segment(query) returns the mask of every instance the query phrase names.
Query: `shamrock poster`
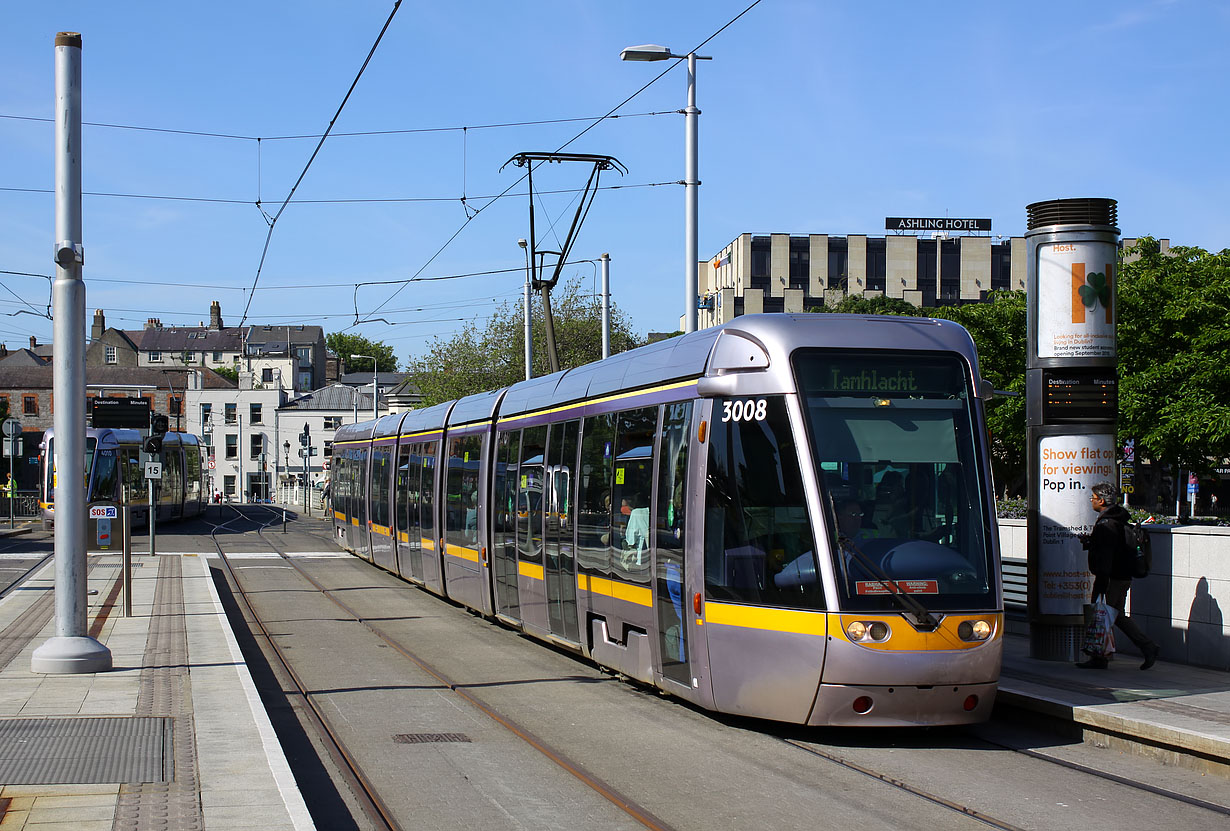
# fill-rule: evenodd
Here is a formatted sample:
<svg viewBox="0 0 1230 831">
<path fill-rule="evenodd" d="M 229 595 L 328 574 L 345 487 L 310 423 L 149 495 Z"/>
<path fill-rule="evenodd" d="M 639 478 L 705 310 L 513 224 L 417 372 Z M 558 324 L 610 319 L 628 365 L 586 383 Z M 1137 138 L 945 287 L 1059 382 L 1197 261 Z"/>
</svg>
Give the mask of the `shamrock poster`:
<svg viewBox="0 0 1230 831">
<path fill-rule="evenodd" d="M 1038 245 L 1037 250 L 1037 355 L 1042 358 L 1055 357 L 1085 357 L 1114 358 L 1116 353 L 1114 317 L 1114 282 L 1118 251 L 1112 243 L 1094 241 L 1076 241 Z"/>
</svg>

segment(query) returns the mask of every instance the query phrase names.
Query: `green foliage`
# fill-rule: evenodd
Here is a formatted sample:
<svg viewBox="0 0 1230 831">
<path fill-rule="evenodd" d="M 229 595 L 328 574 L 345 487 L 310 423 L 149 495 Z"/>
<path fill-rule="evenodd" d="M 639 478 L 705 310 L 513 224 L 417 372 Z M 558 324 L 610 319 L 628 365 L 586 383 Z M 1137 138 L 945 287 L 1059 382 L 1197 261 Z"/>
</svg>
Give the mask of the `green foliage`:
<svg viewBox="0 0 1230 831">
<path fill-rule="evenodd" d="M 393 348 L 379 341 L 374 341 L 359 335 L 339 333 L 326 334 L 326 347 L 341 359 L 344 373 L 371 372 L 373 368 L 371 358 L 376 358 L 376 368 L 382 372 L 393 372 L 398 370 L 398 362 Z M 352 355 L 366 355 L 370 358 L 351 358 Z"/>
<path fill-rule="evenodd" d="M 472 323 L 450 339 L 434 338 L 424 355 L 409 360 L 410 379 L 422 391 L 424 406 L 506 386 L 524 379 L 523 311 L 519 302 L 512 304 L 505 302 L 481 328 Z M 599 304 L 592 297 L 581 293 L 580 280 L 575 278 L 558 286 L 552 295 L 556 339 L 561 369 L 572 368 L 601 359 L 601 316 Z M 533 308 L 532 335 L 533 349 L 532 364 L 535 377 L 549 373 L 541 300 Z M 643 343 L 632 331 L 630 321 L 611 304 L 611 353 L 619 353 Z"/>
<path fill-rule="evenodd" d="M 922 316 L 929 316 L 929 311 L 918 307 L 900 298 L 881 296 L 866 298 L 860 295 L 851 294 L 842 299 L 839 303 L 831 308 L 819 309 L 826 312 L 871 315 Z"/>
<path fill-rule="evenodd" d="M 1159 252 L 1155 239 L 1143 238 L 1133 252 L 1140 257 L 1123 265 L 1118 282 L 1118 352 L 1120 364 L 1119 403 L 1119 433 L 1138 440 L 1138 451 L 1161 461 L 1207 473 L 1216 461 L 1230 456 L 1230 249 L 1214 254 L 1195 247 L 1174 247 L 1166 255 Z"/>
<path fill-rule="evenodd" d="M 238 369 L 234 367 L 214 367 L 213 370 L 219 375 L 237 385 L 238 383 Z"/>
</svg>

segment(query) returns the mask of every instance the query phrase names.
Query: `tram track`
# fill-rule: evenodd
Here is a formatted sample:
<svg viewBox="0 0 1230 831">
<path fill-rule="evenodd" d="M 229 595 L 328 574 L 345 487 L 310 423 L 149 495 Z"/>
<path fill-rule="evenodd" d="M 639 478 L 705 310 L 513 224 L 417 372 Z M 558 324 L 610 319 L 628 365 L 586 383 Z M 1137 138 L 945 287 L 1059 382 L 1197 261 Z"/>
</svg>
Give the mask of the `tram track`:
<svg viewBox="0 0 1230 831">
<path fill-rule="evenodd" d="M 520 723 L 495 709 L 453 680 L 440 669 L 411 650 L 402 642 L 361 614 L 316 579 L 265 535 L 265 530 L 282 520 L 281 510 L 266 506 L 247 506 L 270 512 L 271 518 L 268 523 L 258 524 L 257 532 L 260 539 L 304 580 L 352 619 L 363 626 L 378 639 L 471 707 L 533 749 L 644 827 L 656 831 L 673 831 L 672 827 L 567 756 L 563 751 L 541 739 Z M 298 694 L 311 709 L 313 720 L 331 748 L 336 748 L 337 757 L 344 762 L 345 769 L 353 778 L 353 786 L 360 790 L 376 816 L 390 829 L 400 828 L 368 778 L 329 721 L 268 631 L 243 588 L 237 573 L 216 537 L 216 528 L 211 537 L 232 582 L 240 593 L 244 606 L 297 689 Z M 253 521 L 235 507 L 238 516 Z"/>
</svg>

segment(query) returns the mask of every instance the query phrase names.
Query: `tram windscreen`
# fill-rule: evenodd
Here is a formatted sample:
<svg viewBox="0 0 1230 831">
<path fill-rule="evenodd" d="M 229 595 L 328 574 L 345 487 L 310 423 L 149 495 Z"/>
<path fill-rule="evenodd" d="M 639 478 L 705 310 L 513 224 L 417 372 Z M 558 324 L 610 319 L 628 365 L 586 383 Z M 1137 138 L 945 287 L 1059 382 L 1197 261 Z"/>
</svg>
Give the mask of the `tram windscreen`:
<svg viewBox="0 0 1230 831">
<path fill-rule="evenodd" d="M 47 439 L 47 445 L 43 462 L 44 490 L 44 501 L 49 504 L 53 504 L 57 479 L 54 463 L 54 437 Z M 84 472 L 85 482 L 88 486 L 91 470 L 97 445 L 97 439 L 89 435 L 86 439 L 86 445 L 84 457 Z"/>
<path fill-rule="evenodd" d="M 985 608 L 994 598 L 995 584 L 979 457 L 981 447 L 969 377 L 961 359 L 953 355 L 882 353 L 870 356 L 807 350 L 794 355 L 794 366 L 808 421 L 814 459 L 829 515 L 830 543 L 846 609 L 885 610 L 898 607 L 891 593 L 905 592 L 930 609 Z"/>
</svg>

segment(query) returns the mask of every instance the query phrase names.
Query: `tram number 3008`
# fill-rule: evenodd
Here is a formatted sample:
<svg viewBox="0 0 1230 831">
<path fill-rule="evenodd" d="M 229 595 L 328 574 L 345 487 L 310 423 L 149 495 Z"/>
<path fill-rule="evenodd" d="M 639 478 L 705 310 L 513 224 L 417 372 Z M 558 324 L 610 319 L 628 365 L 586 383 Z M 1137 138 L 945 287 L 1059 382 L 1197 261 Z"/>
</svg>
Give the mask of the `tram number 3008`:
<svg viewBox="0 0 1230 831">
<path fill-rule="evenodd" d="M 749 399 L 745 400 L 725 401 L 723 405 L 722 422 L 736 421 L 761 421 L 766 418 L 767 402 L 764 398 L 755 400 Z"/>
</svg>

